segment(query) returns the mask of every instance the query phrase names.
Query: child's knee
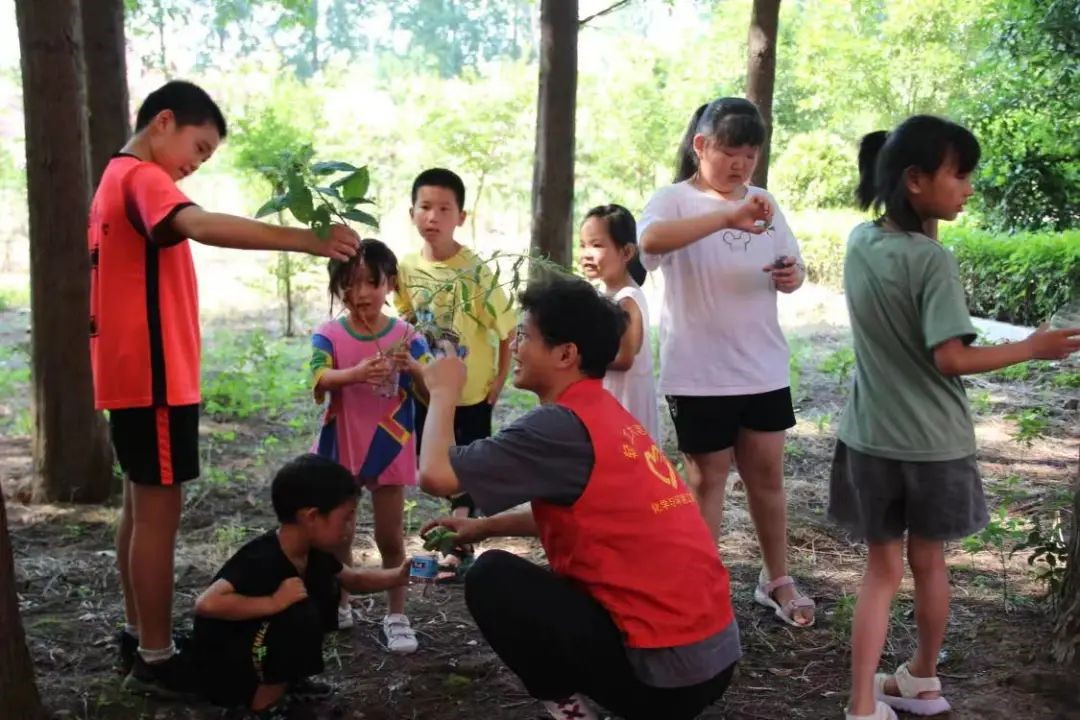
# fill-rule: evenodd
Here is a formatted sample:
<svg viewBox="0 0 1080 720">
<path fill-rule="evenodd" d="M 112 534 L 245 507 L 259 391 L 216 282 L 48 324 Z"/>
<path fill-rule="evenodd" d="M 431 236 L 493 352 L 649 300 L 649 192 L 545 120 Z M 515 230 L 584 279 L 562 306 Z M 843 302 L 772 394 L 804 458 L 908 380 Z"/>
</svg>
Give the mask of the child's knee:
<svg viewBox="0 0 1080 720">
<path fill-rule="evenodd" d="M 889 548 L 872 549 L 869 555 L 866 574 L 868 580 L 893 590 L 898 589 L 903 579 L 904 572 L 903 555 L 899 548 Z"/>
<path fill-rule="evenodd" d="M 908 561 L 914 576 L 926 579 L 937 576 L 943 576 L 947 575 L 943 543 L 912 538 L 909 542 L 908 551 Z"/>
</svg>

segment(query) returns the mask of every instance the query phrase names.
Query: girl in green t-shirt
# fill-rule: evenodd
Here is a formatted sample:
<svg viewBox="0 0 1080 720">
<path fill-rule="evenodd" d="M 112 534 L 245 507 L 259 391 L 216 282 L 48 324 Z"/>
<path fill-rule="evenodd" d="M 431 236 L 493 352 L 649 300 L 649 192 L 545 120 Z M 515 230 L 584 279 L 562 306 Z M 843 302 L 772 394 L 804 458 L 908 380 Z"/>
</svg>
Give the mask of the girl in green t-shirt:
<svg viewBox="0 0 1080 720">
<path fill-rule="evenodd" d="M 1035 358 L 1059 360 L 1080 349 L 1080 329 L 1038 330 L 1022 342 L 974 348 L 975 331 L 969 319 L 955 258 L 937 242 L 937 221 L 955 219 L 972 193 L 971 175 L 980 157 L 979 143 L 969 130 L 939 117 L 913 116 L 890 133 L 874 132 L 863 138 L 859 154 L 860 181 L 858 195 L 861 206 L 881 212 L 879 219 L 856 227 L 849 240 L 845 259 L 844 282 L 856 356 L 855 380 L 839 430 L 830 486 L 829 516 L 868 544 L 868 562 L 858 594 L 852 629 L 852 689 L 846 720 L 895 720 L 897 710 L 924 716 L 949 711 L 935 670 L 949 615 L 949 583 L 943 543 L 970 535 L 985 526 L 988 520 L 975 454 L 974 429 L 959 376 L 994 370 Z M 891 674 L 875 674 L 887 634 L 890 605 L 904 574 L 905 534 L 907 558 L 914 577 L 918 644 L 913 657 Z"/>
</svg>

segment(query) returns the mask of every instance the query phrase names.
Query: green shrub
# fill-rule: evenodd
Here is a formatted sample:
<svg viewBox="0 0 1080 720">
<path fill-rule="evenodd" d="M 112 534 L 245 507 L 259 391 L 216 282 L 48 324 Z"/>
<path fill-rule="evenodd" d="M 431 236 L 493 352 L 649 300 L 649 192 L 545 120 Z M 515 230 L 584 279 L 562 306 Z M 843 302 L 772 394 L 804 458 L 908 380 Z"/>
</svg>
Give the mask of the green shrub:
<svg viewBox="0 0 1080 720">
<path fill-rule="evenodd" d="M 770 177 L 780 200 L 794 208 L 834 208 L 853 207 L 855 203 L 854 195 L 858 177 L 855 147 L 839 136 L 823 131 L 797 134 L 790 139 L 784 152 L 775 162 Z"/>
<path fill-rule="evenodd" d="M 1080 230 L 1072 230 L 1061 233 L 1020 233 L 1012 235 L 998 235 L 970 228 L 950 227 L 943 230 L 942 243 L 952 249 L 957 259 L 966 293 L 970 312 L 974 315 L 1017 324 L 1035 326 L 1045 321 L 1059 308 L 1080 292 Z"/>
<path fill-rule="evenodd" d="M 1080 229 L 1059 233 L 1022 233 L 1006 235 L 956 225 L 943 228 L 942 243 L 953 251 L 957 259 L 971 315 L 1034 327 L 1045 321 L 1059 308 L 1080 294 Z M 844 254 L 848 233 L 863 219 L 856 211 L 834 211 L 792 212 L 789 221 L 799 242 L 810 281 L 838 289 L 842 288 Z"/>
<path fill-rule="evenodd" d="M 865 219 L 861 212 L 850 210 L 817 210 L 813 211 L 797 211 L 789 214 L 788 221 L 798 241 L 805 264 L 809 281 L 836 289 L 842 289 L 842 270 L 847 238 L 854 227 Z"/>
</svg>

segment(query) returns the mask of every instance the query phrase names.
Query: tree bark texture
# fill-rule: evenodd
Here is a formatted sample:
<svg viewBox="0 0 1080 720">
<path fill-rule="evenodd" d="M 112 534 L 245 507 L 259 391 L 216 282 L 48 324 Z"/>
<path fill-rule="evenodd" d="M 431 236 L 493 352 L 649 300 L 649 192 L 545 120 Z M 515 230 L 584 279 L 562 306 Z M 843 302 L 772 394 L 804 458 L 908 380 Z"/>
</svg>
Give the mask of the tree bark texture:
<svg viewBox="0 0 1080 720">
<path fill-rule="evenodd" d="M 752 179 L 753 184 L 763 188 L 767 187 L 768 171 L 772 131 L 772 109 L 775 80 L 776 54 L 780 0 L 753 0 L 748 43 L 747 98 L 757 106 L 765 122 L 766 135 Z"/>
<path fill-rule="evenodd" d="M 130 135 L 130 106 L 127 78 L 123 0 L 83 0 L 81 4 L 86 68 L 90 146 L 91 190 L 96 187 L 111 156 L 122 148 Z"/>
<path fill-rule="evenodd" d="M 35 500 L 97 502 L 108 498 L 112 483 L 112 453 L 105 419 L 94 408 L 88 334 L 89 308 L 89 263 L 86 232 L 89 201 L 89 157 L 85 73 L 79 0 L 19 0 L 16 4 L 23 80 L 30 248 L 34 438 L 33 450 L 36 475 Z"/>
<path fill-rule="evenodd" d="M 577 65 L 578 0 L 543 0 L 541 8 L 541 45 L 532 205 L 531 248 L 568 268 L 572 261 L 575 126 Z"/>
<path fill-rule="evenodd" d="M 1080 456 L 1078 463 L 1073 489 L 1072 524 L 1066 575 L 1059 598 L 1058 615 L 1055 627 L 1053 652 L 1056 660 L 1064 664 L 1073 664 L 1080 660 L 1080 592 Z"/>
<path fill-rule="evenodd" d="M 25 635 L 19 613 L 12 549 L 7 523 L 3 493 L 0 491 L 0 718 L 7 720 L 44 720 L 45 715 L 35 681 L 34 670 L 25 640 Z"/>
</svg>

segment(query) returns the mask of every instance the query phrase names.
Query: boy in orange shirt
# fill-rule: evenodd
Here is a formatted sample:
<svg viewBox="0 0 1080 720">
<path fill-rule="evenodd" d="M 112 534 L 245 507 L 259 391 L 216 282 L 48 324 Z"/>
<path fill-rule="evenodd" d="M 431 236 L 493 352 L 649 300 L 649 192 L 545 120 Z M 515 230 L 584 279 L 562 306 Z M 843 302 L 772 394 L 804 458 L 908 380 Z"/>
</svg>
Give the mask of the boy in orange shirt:
<svg viewBox="0 0 1080 720">
<path fill-rule="evenodd" d="M 88 236 L 91 265 L 90 345 L 96 408 L 109 411 L 113 446 L 127 480 L 117 536 L 117 556 L 125 602 L 126 627 L 120 636 L 122 666 L 130 671 L 123 685 L 130 691 L 169 697 L 186 696 L 192 687 L 171 638 L 174 549 L 183 500 L 181 484 L 199 476 L 200 337 L 196 278 L 189 241 L 236 249 L 297 251 L 344 260 L 355 253 L 360 238 L 345 226 L 335 226 L 325 241 L 309 230 L 275 226 L 235 216 L 208 212 L 191 202 L 175 183 L 195 171 L 213 155 L 228 131 L 221 111 L 205 91 L 190 83 L 173 80 L 149 95 L 138 111 L 135 134 L 107 166 L 91 203 Z"/>
</svg>

